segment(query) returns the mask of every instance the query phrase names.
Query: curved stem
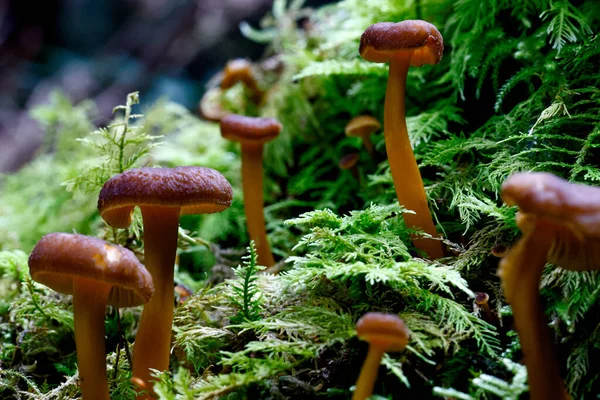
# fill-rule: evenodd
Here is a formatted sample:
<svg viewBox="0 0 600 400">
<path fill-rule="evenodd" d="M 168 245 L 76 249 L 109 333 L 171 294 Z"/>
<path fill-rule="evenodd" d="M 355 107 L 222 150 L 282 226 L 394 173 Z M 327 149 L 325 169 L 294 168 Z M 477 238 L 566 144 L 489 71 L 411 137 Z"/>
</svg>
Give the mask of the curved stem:
<svg viewBox="0 0 600 400">
<path fill-rule="evenodd" d="M 268 267 L 273 266 L 275 262 L 267 239 L 264 216 L 263 181 L 263 161 L 262 157 L 263 151 L 263 145 L 243 144 L 241 153 L 242 161 L 242 182 L 244 197 L 244 206 L 250 239 L 254 240 L 257 251 L 259 264 Z"/>
<path fill-rule="evenodd" d="M 534 229 L 525 234 L 510 251 L 508 255 L 501 261 L 499 272 L 505 297 L 511 305 L 513 312 L 514 322 L 517 329 L 528 373 L 529 390 L 531 400 L 565 400 L 569 399 L 563 384 L 551 335 L 541 302 L 539 291 L 539 285 L 547 254 L 551 246 L 551 240 L 545 232 Z"/>
<path fill-rule="evenodd" d="M 405 89 L 408 70 L 410 63 L 410 58 L 405 55 L 399 55 L 391 59 L 385 100 L 384 119 L 384 134 L 387 154 L 397 196 L 400 204 L 404 207 L 415 212 L 417 214 L 404 214 L 404 219 L 408 227 L 418 228 L 435 237 L 437 233 L 432 219 L 419 169 L 409 139 L 405 118 Z M 432 260 L 443 256 L 442 243 L 438 241 L 425 238 L 413 238 L 415 247 L 425 252 Z"/>
<path fill-rule="evenodd" d="M 359 377 L 357 381 L 355 390 L 353 394 L 352 400 L 365 400 L 371 396 L 377 376 L 382 357 L 385 352 L 382 348 L 370 345 L 366 358 L 361 369 Z"/>
<path fill-rule="evenodd" d="M 155 291 L 150 301 L 145 305 L 134 345 L 133 362 L 133 376 L 142 380 L 148 387 L 152 387 L 150 383 L 150 368 L 162 371 L 168 370 L 169 364 L 174 301 L 174 265 L 177 246 L 177 238 L 180 208 L 176 207 L 151 207 L 145 206 L 141 208 L 144 227 L 144 256 L 145 266 L 151 274 L 154 282 Z M 138 396 L 138 399 L 149 398 L 149 394 Z"/>
<path fill-rule="evenodd" d="M 104 400 L 109 399 L 108 385 L 106 367 L 105 334 L 105 309 L 111 286 L 102 284 L 97 281 L 84 278 L 75 278 L 73 285 L 73 304 L 75 335 L 80 384 L 82 395 L 85 400 Z"/>
</svg>

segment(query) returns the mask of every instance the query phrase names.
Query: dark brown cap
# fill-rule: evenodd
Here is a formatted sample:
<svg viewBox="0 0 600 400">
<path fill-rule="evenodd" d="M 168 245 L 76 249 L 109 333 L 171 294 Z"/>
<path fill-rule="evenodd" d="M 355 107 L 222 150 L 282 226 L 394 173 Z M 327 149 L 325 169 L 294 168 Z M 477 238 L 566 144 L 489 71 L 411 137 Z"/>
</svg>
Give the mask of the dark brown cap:
<svg viewBox="0 0 600 400">
<path fill-rule="evenodd" d="M 358 336 L 372 345 L 383 347 L 388 351 L 399 351 L 404 349 L 408 342 L 409 336 L 409 332 L 403 321 L 395 314 L 376 312 L 369 312 L 362 316 L 357 323 L 356 328 Z"/>
<path fill-rule="evenodd" d="M 275 139 L 280 133 L 282 126 L 278 121 L 272 118 L 249 117 L 236 114 L 229 114 L 220 121 L 221 133 L 224 138 L 233 141 L 245 143 L 253 143 L 260 144 Z"/>
<path fill-rule="evenodd" d="M 406 20 L 398 23 L 384 22 L 373 24 L 362 33 L 360 44 L 359 53 L 365 60 L 379 63 L 388 62 L 395 53 L 403 52 L 408 55 L 412 53 L 411 66 L 420 66 L 426 64 L 437 64 L 441 60 L 443 51 L 443 40 L 442 36 L 435 26 L 425 21 L 419 20 Z"/>
<path fill-rule="evenodd" d="M 600 269 L 600 188 L 579 184 L 571 183 L 550 173 L 536 172 L 515 173 L 505 181 L 502 187 L 502 197 L 507 205 L 518 205 L 517 224 L 524 233 L 536 229 L 536 234 L 552 235 L 552 246 L 547 256 L 547 261 L 568 269 L 579 270 Z"/>
<path fill-rule="evenodd" d="M 505 256 L 508 252 L 508 248 L 505 244 L 501 243 L 495 243 L 490 250 L 490 253 L 495 257 L 501 258 Z"/>
<path fill-rule="evenodd" d="M 131 169 L 113 177 L 106 182 L 100 192 L 98 202 L 98 210 L 105 221 L 110 225 L 116 228 L 124 228 L 129 226 L 131 222 L 131 215 L 135 206 L 176 207 L 181 207 L 181 214 L 205 214 L 219 212 L 229 207 L 232 200 L 232 187 L 225 177 L 217 171 L 210 168 L 190 166 L 171 168 L 148 168 Z"/>
<path fill-rule="evenodd" d="M 362 137 L 367 136 L 377 131 L 382 127 L 379 121 L 373 117 L 368 115 L 361 115 L 355 117 L 350 121 L 348 123 L 345 128 L 345 132 L 346 136 L 355 137 Z"/>
<path fill-rule="evenodd" d="M 351 168 L 356 165 L 359 159 L 360 155 L 357 153 L 351 153 L 343 156 L 341 158 L 338 164 L 338 166 L 342 169 L 346 170 Z"/>
<path fill-rule="evenodd" d="M 45 285 L 56 291 L 67 294 L 73 294 L 73 280 L 78 277 L 99 281 L 112 286 L 107 304 L 117 307 L 129 307 L 144 304 L 150 299 L 154 291 L 153 281 L 150 274 L 130 250 L 107 242 L 98 238 L 78 234 L 60 233 L 51 233 L 43 237 L 35 246 L 29 258 L 29 266 L 32 279 Z"/>
<path fill-rule="evenodd" d="M 487 304 L 489 300 L 489 296 L 487 293 L 483 292 L 476 292 L 475 295 L 475 302 L 478 306 L 479 305 Z"/>
</svg>

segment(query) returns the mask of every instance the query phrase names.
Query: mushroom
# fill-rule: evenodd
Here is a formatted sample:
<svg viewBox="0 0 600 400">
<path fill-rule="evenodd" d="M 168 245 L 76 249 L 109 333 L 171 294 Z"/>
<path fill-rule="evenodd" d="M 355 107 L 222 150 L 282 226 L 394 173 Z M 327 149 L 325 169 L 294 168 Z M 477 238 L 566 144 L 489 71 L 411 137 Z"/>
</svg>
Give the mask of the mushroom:
<svg viewBox="0 0 600 400">
<path fill-rule="evenodd" d="M 341 157 L 338 163 L 339 168 L 343 170 L 349 170 L 356 180 L 360 182 L 360 175 L 358 169 L 356 165 L 360 157 L 359 153 L 351 153 L 345 155 Z"/>
<path fill-rule="evenodd" d="M 369 312 L 360 318 L 356 325 L 357 335 L 362 339 L 369 342 L 369 349 L 358 379 L 352 400 L 365 400 L 371 396 L 376 379 L 380 363 L 384 353 L 403 350 L 407 345 L 409 337 L 409 332 L 403 321 L 397 315 L 393 314 L 377 312 Z"/>
<path fill-rule="evenodd" d="M 407 226 L 420 229 L 434 237 L 438 235 L 431 216 L 421 176 L 409 139 L 405 117 L 405 89 L 408 70 L 410 66 L 420 66 L 426 64 L 437 64 L 441 59 L 443 51 L 443 39 L 438 30 L 430 23 L 418 20 L 407 20 L 397 23 L 384 22 L 375 24 L 366 29 L 361 38 L 359 51 L 362 58 L 368 61 L 380 63 L 390 62 L 390 67 L 385 99 L 384 116 L 384 135 L 387 154 L 397 196 L 401 205 L 416 213 L 403 215 Z M 423 251 L 433 260 L 443 256 L 442 242 L 429 238 L 413 238 L 414 246 Z"/>
<path fill-rule="evenodd" d="M 128 307 L 144 304 L 151 298 L 154 288 L 151 275 L 130 250 L 109 243 L 97 238 L 78 234 L 52 233 L 42 237 L 33 249 L 28 262 L 32 279 L 62 293 L 73 295 L 73 307 L 77 356 L 81 391 L 84 399 L 109 399 L 106 365 L 104 316 L 106 304 L 116 307 Z"/>
<path fill-rule="evenodd" d="M 247 59 L 235 59 L 229 61 L 226 65 L 223 71 L 223 75 L 220 86 L 224 90 L 231 88 L 238 82 L 242 82 L 246 88 L 250 91 L 251 99 L 255 105 L 259 105 L 262 101 L 264 93 L 259 87 L 258 82 L 252 69 L 252 65 Z"/>
<path fill-rule="evenodd" d="M 131 223 L 134 207 L 139 206 L 142 214 L 144 231 L 144 257 L 146 266 L 152 275 L 156 289 L 155 293 L 149 303 L 145 306 L 134 346 L 133 363 L 133 375 L 148 384 L 150 377 L 150 367 L 161 371 L 168 370 L 174 302 L 174 263 L 177 247 L 179 216 L 186 214 L 203 214 L 219 212 L 229 207 L 232 200 L 232 189 L 230 183 L 218 172 L 209 168 L 187 166 L 174 168 L 147 168 L 132 169 L 111 178 L 104 184 L 99 194 L 98 207 L 100 214 L 109 225 L 115 228 L 127 228 Z"/>
<path fill-rule="evenodd" d="M 549 173 L 530 172 L 515 174 L 508 178 L 502 186 L 502 197 L 505 204 L 519 206 L 516 222 L 523 235 L 500 262 L 499 273 L 505 298 L 512 306 L 514 320 L 527 366 L 531 400 L 568 399 L 560 374 L 555 348 L 539 295 L 539 285 L 544 266 L 548 262 L 570 270 L 582 271 L 600 268 L 600 255 L 597 250 L 600 246 L 600 188 L 571 183 Z"/>
<path fill-rule="evenodd" d="M 492 311 L 488 303 L 489 301 L 489 295 L 484 292 L 476 292 L 475 295 L 474 305 L 481 311 L 483 312 L 482 318 L 487 322 L 493 324 L 497 323 L 497 319 Z"/>
<path fill-rule="evenodd" d="M 214 122 L 218 122 L 230 112 L 224 109 L 220 103 L 222 94 L 222 89 L 214 87 L 207 90 L 202 97 L 199 106 L 199 111 L 202 118 L 206 120 Z"/>
<path fill-rule="evenodd" d="M 504 257 L 507 253 L 508 252 L 508 248 L 505 244 L 501 243 L 495 243 L 490 250 L 490 253 L 495 257 L 500 258 Z"/>
<path fill-rule="evenodd" d="M 263 148 L 265 143 L 276 138 L 279 134 L 282 128 L 281 124 L 276 120 L 271 118 L 264 118 L 250 117 L 234 114 L 230 114 L 221 120 L 221 133 L 224 138 L 232 141 L 241 143 L 242 183 L 244 196 L 244 206 L 250 239 L 255 241 L 259 263 L 267 267 L 273 266 L 275 262 L 267 239 L 263 208 L 264 204 L 263 193 Z"/>
<path fill-rule="evenodd" d="M 345 127 L 345 135 L 349 137 L 360 137 L 367 152 L 372 157 L 374 153 L 374 149 L 370 137 L 371 134 L 378 131 L 381 127 L 381 125 L 378 120 L 371 116 L 367 115 L 361 115 L 353 118 Z"/>
</svg>

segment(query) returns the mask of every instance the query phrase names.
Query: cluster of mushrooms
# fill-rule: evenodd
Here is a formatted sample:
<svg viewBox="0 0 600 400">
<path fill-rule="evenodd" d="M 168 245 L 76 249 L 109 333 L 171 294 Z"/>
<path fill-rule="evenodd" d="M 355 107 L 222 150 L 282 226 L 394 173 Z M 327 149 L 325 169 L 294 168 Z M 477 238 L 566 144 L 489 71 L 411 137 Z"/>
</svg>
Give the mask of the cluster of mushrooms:
<svg viewBox="0 0 600 400">
<path fill-rule="evenodd" d="M 99 193 L 98 210 L 103 219 L 113 228 L 126 228 L 131 224 L 133 209 L 140 206 L 144 230 L 144 268 L 130 250 L 99 239 L 76 234 L 52 233 L 43 237 L 31 252 L 29 263 L 32 278 L 60 292 L 72 294 L 81 389 L 85 399 L 108 399 L 104 338 L 104 306 L 125 307 L 145 304 L 134 345 L 133 378 L 141 390 L 138 398 L 152 397 L 151 369 L 168 370 L 174 302 L 174 267 L 180 215 L 221 212 L 231 205 L 232 187 L 219 172 L 209 168 L 186 166 L 173 168 L 142 168 L 129 170 L 108 180 Z M 568 398 L 561 379 L 554 349 L 537 290 L 544 265 L 548 262 L 570 269 L 581 270 L 598 268 L 600 257 L 590 250 L 600 241 L 600 213 L 597 209 L 600 189 L 569 183 L 552 175 L 540 173 L 522 173 L 509 178 L 503 186 L 502 195 L 505 202 L 521 209 L 517 222 L 524 235 L 501 261 L 499 270 L 506 299 L 511 303 L 528 370 L 532 400 Z M 399 203 L 415 213 L 403 215 L 407 226 L 426 233 L 412 238 L 415 246 L 425 258 L 438 259 L 445 254 L 432 219 L 420 173 L 410 144 L 405 118 L 404 92 L 409 67 L 439 63 L 443 52 L 443 38 L 434 26 L 424 21 L 408 20 L 398 23 L 378 23 L 369 27 L 361 37 L 359 53 L 367 61 L 390 64 L 384 111 L 384 134 L 387 154 Z M 278 136 L 283 126 L 275 119 L 229 114 L 204 98 L 200 107 L 203 117 L 220 122 L 222 137 L 241 143 L 242 183 L 249 236 L 256 244 L 259 263 L 271 268 L 275 263 L 267 238 L 263 210 L 263 183 L 263 145 Z M 371 344 L 354 391 L 353 400 L 366 399 L 371 395 L 383 353 L 405 349 L 410 331 L 396 314 L 369 312 L 357 322 L 357 335 Z M 220 86 L 206 96 L 213 97 L 241 81 L 257 106 L 264 102 L 265 94 L 258 84 L 247 61 L 235 59 L 226 66 Z M 368 154 L 375 152 L 369 136 L 382 127 L 377 120 L 369 116 L 357 116 L 346 126 L 346 135 L 360 137 Z M 489 308 L 487 293 L 478 293 L 476 303 L 484 312 L 484 318 L 492 323 L 496 317 Z M 358 154 L 349 154 L 340 161 L 340 168 L 348 169 L 359 179 L 356 169 Z"/>
</svg>

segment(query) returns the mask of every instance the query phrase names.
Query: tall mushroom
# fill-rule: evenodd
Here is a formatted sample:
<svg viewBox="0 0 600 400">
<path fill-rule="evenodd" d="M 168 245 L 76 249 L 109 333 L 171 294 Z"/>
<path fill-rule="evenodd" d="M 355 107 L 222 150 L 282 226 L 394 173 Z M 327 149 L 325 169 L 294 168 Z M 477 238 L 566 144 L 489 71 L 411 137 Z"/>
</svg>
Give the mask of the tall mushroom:
<svg viewBox="0 0 600 400">
<path fill-rule="evenodd" d="M 244 197 L 244 206 L 250 239 L 255 241 L 259 263 L 267 267 L 272 267 L 275 263 L 267 238 L 264 217 L 263 178 L 263 148 L 265 143 L 276 138 L 279 134 L 282 128 L 281 124 L 276 120 L 271 118 L 265 118 L 249 117 L 235 114 L 231 114 L 221 119 L 221 134 L 226 139 L 241 143 L 242 182 Z"/>
<path fill-rule="evenodd" d="M 378 120 L 371 116 L 367 115 L 355 116 L 352 120 L 351 119 L 345 127 L 345 135 L 349 137 L 360 137 L 365 148 L 370 156 L 373 157 L 374 151 L 373 145 L 369 135 L 376 132 L 382 127 Z"/>
<path fill-rule="evenodd" d="M 232 199 L 232 188 L 228 181 L 218 172 L 209 168 L 187 166 L 174 168 L 147 168 L 131 169 L 108 180 L 101 189 L 98 202 L 98 209 L 104 220 L 111 226 L 117 228 L 127 228 L 131 222 L 131 216 L 135 206 L 139 206 L 142 214 L 144 231 L 144 255 L 146 267 L 152 275 L 156 289 L 155 293 L 149 303 L 145 306 L 134 346 L 133 363 L 133 375 L 148 384 L 150 377 L 150 367 L 161 371 L 168 370 L 171 339 L 174 299 L 174 264 L 177 246 L 179 216 L 186 214 L 204 214 L 222 211 L 230 206 Z"/>
<path fill-rule="evenodd" d="M 432 236 L 438 236 L 431 216 L 421 176 L 409 139 L 405 117 L 405 91 L 407 74 L 410 66 L 421 66 L 425 64 L 437 64 L 441 59 L 443 51 L 443 40 L 439 31 L 430 23 L 418 20 L 407 20 L 397 23 L 383 22 L 372 25 L 362 34 L 359 51 L 362 58 L 368 61 L 380 63 L 390 63 L 384 110 L 384 136 L 386 144 L 386 150 L 397 196 L 401 205 L 415 212 L 415 214 L 405 214 L 404 218 L 408 227 L 419 228 Z M 440 241 L 427 238 L 414 238 L 414 243 L 417 248 L 423 251 L 434 260 L 443 256 L 442 245 Z"/>
<path fill-rule="evenodd" d="M 548 173 L 529 172 L 512 175 L 502 185 L 502 197 L 506 204 L 519 206 L 516 223 L 524 234 L 501 261 L 499 269 L 504 295 L 511 305 L 528 372 L 531 400 L 554 399 L 560 400 L 568 399 L 560 374 L 555 348 L 539 295 L 539 285 L 544 266 L 548 262 L 570 270 L 582 271 L 600 269 L 600 188 L 570 183 L 563 179 Z"/>
<path fill-rule="evenodd" d="M 106 369 L 105 336 L 105 308 L 107 304 L 116 307 L 126 307 L 144 304 L 151 298 L 154 290 L 152 279 L 149 273 L 130 250 L 109 243 L 97 238 L 77 234 L 59 233 L 52 233 L 44 236 L 36 245 L 29 258 L 30 275 L 33 279 L 59 292 L 73 295 L 73 307 L 77 356 L 81 391 L 84 399 L 109 399 Z"/>
<path fill-rule="evenodd" d="M 367 400 L 372 394 L 378 371 L 384 353 L 392 351 L 402 351 L 406 346 L 409 339 L 409 332 L 403 321 L 398 315 L 378 312 L 369 312 L 360 318 L 356 325 L 357 335 L 362 339 L 369 342 L 369 349 L 361 370 L 352 399 L 353 400 Z"/>
</svg>

